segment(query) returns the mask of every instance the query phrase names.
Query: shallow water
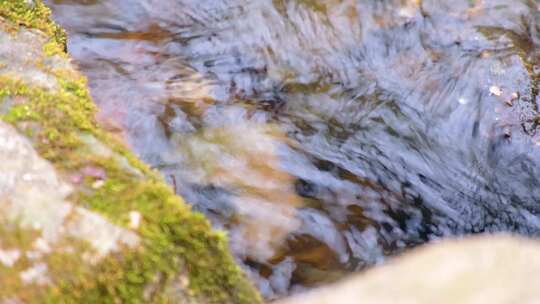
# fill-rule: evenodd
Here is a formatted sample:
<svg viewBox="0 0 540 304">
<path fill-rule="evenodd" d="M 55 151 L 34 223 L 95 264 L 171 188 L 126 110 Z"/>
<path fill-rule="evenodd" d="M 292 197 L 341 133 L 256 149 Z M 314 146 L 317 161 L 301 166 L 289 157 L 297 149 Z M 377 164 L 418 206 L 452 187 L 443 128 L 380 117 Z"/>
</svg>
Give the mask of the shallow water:
<svg viewBox="0 0 540 304">
<path fill-rule="evenodd" d="M 271 299 L 340 278 L 347 273 L 364 269 L 408 248 L 443 237 L 475 233 L 507 231 L 534 236 L 540 235 L 540 146 L 538 102 L 540 67 L 540 3 L 536 1 L 496 0 L 272 0 L 49 0 L 57 20 L 69 30 L 69 50 L 89 79 L 92 94 L 102 110 L 97 118 L 109 129 L 123 138 L 143 159 L 163 172 L 170 184 L 196 208 L 208 215 L 216 227 L 229 230 L 232 251 L 266 297 Z"/>
</svg>

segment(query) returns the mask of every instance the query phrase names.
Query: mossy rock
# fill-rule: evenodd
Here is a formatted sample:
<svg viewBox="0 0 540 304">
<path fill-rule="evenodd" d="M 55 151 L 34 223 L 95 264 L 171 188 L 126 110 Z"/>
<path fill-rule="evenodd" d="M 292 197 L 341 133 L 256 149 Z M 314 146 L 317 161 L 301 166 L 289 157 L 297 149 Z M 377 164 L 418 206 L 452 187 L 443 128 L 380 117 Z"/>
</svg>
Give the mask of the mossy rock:
<svg viewBox="0 0 540 304">
<path fill-rule="evenodd" d="M 116 138 L 102 129 L 94 119 L 96 108 L 89 95 L 85 78 L 74 68 L 65 52 L 65 33 L 50 18 L 50 12 L 41 1 L 15 0 L 0 0 L 0 116 L 0 132 L 6 140 L 0 139 L 0 167 L 9 178 L 0 179 L 0 204 L 5 211 L 0 215 L 0 303 L 139 303 L 261 303 L 260 297 L 235 263 L 229 252 L 225 233 L 212 231 L 210 224 L 201 214 L 194 212 L 172 191 L 159 174 L 142 163 Z"/>
</svg>

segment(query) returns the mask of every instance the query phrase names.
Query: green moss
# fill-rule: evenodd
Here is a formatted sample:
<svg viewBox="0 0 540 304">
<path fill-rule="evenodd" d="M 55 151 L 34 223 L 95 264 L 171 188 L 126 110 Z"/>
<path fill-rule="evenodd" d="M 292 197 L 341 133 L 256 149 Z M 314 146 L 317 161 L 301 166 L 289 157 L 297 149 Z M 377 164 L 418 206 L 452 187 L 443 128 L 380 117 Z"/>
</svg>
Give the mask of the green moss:
<svg viewBox="0 0 540 304">
<path fill-rule="evenodd" d="M 50 21 L 50 9 L 45 6 L 41 1 L 2 0 L 0 0 L 0 16 L 6 18 L 15 24 L 18 25 L 40 30 L 49 37 L 53 38 L 55 42 L 61 49 L 65 49 L 66 35 L 62 28 L 56 24 Z"/>
<path fill-rule="evenodd" d="M 142 215 L 143 220 L 138 231 L 143 240 L 142 249 L 134 251 L 124 250 L 123 254 L 108 257 L 92 269 L 88 269 L 77 258 L 56 256 L 49 261 L 55 269 L 66 269 L 61 263 L 69 263 L 69 272 L 61 276 L 62 281 L 49 290 L 43 302 L 58 303 L 128 303 L 167 302 L 166 289 L 182 275 L 189 277 L 189 287 L 184 292 L 186 296 L 202 303 L 260 303 L 260 297 L 238 268 L 228 251 L 227 241 L 223 233 L 213 232 L 209 223 L 202 215 L 194 212 L 165 184 L 159 174 L 140 161 L 113 136 L 102 130 L 94 119 L 96 109 L 89 95 L 85 79 L 71 70 L 47 71 L 55 76 L 60 86 L 60 90 L 54 91 L 29 86 L 22 82 L 0 75 L 0 104 L 5 98 L 23 97 L 27 102 L 13 106 L 3 118 L 18 128 L 24 135 L 29 133 L 24 126 L 31 122 L 40 127 L 32 129 L 32 141 L 39 154 L 50 161 L 61 174 L 69 175 L 86 166 L 98 166 L 108 174 L 104 185 L 96 190 L 87 184 L 80 185 L 70 199 L 83 207 L 100 213 L 118 225 L 127 226 L 129 212 L 136 210 Z M 54 38 L 44 45 L 44 56 L 58 55 L 65 42 L 63 31 L 49 20 L 50 12 L 40 1 L 31 6 L 20 0 L 0 0 L 0 15 L 20 26 L 35 28 Z M 115 157 L 93 153 L 83 139 L 84 135 L 90 135 L 105 145 L 114 153 Z M 120 158 L 125 159 L 133 170 L 127 170 Z M 155 286 L 154 290 L 149 295 L 148 286 Z"/>
</svg>

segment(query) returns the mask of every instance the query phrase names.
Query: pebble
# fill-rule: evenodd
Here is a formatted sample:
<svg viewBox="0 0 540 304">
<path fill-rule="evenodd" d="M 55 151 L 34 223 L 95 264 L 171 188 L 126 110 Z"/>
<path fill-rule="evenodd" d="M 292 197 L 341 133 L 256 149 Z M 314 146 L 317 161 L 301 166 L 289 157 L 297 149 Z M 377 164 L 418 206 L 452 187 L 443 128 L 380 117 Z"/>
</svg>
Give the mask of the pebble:
<svg viewBox="0 0 540 304">
<path fill-rule="evenodd" d="M 489 90 L 491 95 L 500 96 L 502 95 L 502 91 L 500 87 L 496 86 L 491 86 Z"/>
<path fill-rule="evenodd" d="M 513 92 L 511 96 L 512 99 L 514 100 L 519 98 L 519 93 L 517 92 Z"/>
</svg>

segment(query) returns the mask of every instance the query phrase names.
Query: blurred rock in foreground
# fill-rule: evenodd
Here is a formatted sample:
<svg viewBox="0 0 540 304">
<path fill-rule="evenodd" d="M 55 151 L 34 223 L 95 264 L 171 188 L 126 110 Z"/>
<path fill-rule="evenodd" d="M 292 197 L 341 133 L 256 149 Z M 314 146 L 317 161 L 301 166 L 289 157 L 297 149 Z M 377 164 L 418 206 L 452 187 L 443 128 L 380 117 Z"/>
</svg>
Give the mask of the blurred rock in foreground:
<svg viewBox="0 0 540 304">
<path fill-rule="evenodd" d="M 382 266 L 335 285 L 322 288 L 284 301 L 278 304 L 373 304 L 434 304 L 477 304 L 488 303 L 492 304 L 513 303 L 527 304 L 540 303 L 540 242 L 507 236 L 483 236 L 460 240 L 450 240 L 417 249 Z"/>
</svg>

